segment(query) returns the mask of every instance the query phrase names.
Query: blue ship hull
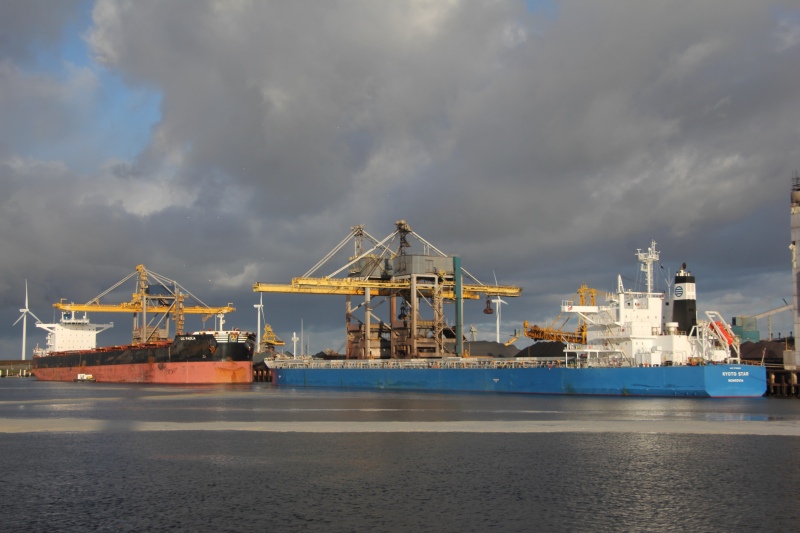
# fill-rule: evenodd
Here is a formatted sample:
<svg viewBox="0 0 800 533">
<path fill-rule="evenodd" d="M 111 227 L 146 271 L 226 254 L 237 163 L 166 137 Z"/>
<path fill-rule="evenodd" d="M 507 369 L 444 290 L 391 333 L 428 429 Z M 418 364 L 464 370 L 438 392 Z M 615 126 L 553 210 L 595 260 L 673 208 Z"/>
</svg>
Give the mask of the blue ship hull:
<svg viewBox="0 0 800 533">
<path fill-rule="evenodd" d="M 577 368 L 553 367 L 517 368 L 276 368 L 272 370 L 273 382 L 280 386 L 429 391 L 519 393 L 561 395 L 591 395 L 669 397 L 762 397 L 767 389 L 765 366 L 725 365 L 647 367 Z"/>
</svg>

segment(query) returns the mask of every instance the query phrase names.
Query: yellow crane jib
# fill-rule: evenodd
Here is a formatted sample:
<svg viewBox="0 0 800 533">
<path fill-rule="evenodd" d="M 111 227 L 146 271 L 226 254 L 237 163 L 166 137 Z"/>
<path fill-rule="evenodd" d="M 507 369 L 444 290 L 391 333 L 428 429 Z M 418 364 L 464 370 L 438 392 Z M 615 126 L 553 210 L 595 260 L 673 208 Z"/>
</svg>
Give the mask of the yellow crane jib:
<svg viewBox="0 0 800 533">
<path fill-rule="evenodd" d="M 83 312 L 112 312 L 139 313 L 143 311 L 143 306 L 141 302 L 126 302 L 118 304 L 102 304 L 96 303 L 84 304 L 66 303 L 62 301 L 53 304 L 54 308 L 64 311 Z M 182 312 L 186 314 L 204 314 L 213 315 L 233 312 L 237 309 L 231 305 L 220 307 L 205 307 L 199 306 L 187 307 L 183 307 Z M 148 313 L 159 313 L 172 312 L 173 306 L 166 306 L 148 305 L 146 308 Z"/>
<path fill-rule="evenodd" d="M 349 278 L 294 278 L 290 284 L 254 283 L 253 288 L 254 292 L 309 294 L 364 295 L 367 288 L 374 296 L 384 296 L 411 289 L 411 280 L 403 279 L 382 280 Z M 470 285 L 464 284 L 462 290 L 464 299 L 479 299 L 481 294 L 496 296 L 519 297 L 523 289 L 513 286 L 481 285 Z M 438 284 L 441 289 L 441 296 L 446 299 L 455 300 L 455 283 L 450 280 L 445 280 Z M 416 289 L 423 293 L 434 290 L 434 285 L 416 283 Z"/>
</svg>

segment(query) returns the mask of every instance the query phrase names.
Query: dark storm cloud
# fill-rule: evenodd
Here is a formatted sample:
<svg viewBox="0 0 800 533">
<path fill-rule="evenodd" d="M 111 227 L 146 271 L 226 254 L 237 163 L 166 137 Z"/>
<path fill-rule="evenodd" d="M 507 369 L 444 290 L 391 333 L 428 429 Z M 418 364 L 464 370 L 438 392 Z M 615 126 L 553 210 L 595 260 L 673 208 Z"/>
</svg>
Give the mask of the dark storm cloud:
<svg viewBox="0 0 800 533">
<path fill-rule="evenodd" d="M 689 261 L 698 277 L 698 290 L 725 314 L 762 312 L 791 291 L 787 256 L 789 179 L 798 165 L 800 11 L 789 2 L 711 0 L 702 2 L 564 2 L 544 16 L 518 2 L 297 2 L 98 1 L 85 36 L 97 62 L 130 85 L 159 93 L 161 114 L 145 147 L 131 160 L 110 160 L 95 172 L 81 172 L 58 161 L 40 161 L 31 145 L 45 137 L 30 124 L 70 124 L 81 79 L 91 95 L 94 78 L 86 71 L 63 86 L 46 77 L 40 85 L 14 61 L 0 63 L 3 87 L 0 110 L 29 118 L 19 137 L 0 125 L 0 184 L 3 188 L 0 243 L 11 252 L 2 262 L 3 304 L 16 308 L 23 271 L 47 280 L 50 293 L 37 295 L 39 306 L 64 296 L 89 299 L 141 262 L 214 302 L 233 300 L 241 309 L 236 318 L 250 320 L 253 281 L 285 282 L 307 270 L 358 223 L 378 238 L 390 233 L 400 217 L 446 253 L 461 254 L 465 267 L 484 281 L 524 285 L 524 296 L 503 309 L 504 330 L 555 317 L 561 300 L 583 283 L 610 290 L 617 272 L 635 272 L 634 252 L 656 238 L 667 266 Z M 303 300 L 269 295 L 275 329 L 286 338 L 303 314 L 321 330 L 337 331 L 343 318 L 332 312 L 328 324 Z M 48 14 L 32 11 L 41 18 L 19 35 L 32 42 L 57 33 Z M 469 318 L 494 331 L 478 308 Z M 24 95 L 31 88 L 22 108 L 4 94 Z M 53 144 L 64 134 L 62 128 L 46 139 Z"/>
</svg>

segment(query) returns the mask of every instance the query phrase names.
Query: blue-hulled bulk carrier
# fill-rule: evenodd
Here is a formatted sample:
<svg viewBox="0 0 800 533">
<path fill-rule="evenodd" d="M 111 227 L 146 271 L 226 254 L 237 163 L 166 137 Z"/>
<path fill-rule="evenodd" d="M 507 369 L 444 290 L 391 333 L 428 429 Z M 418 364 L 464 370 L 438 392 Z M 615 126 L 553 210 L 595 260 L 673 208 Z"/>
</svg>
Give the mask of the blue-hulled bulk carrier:
<svg viewBox="0 0 800 533">
<path fill-rule="evenodd" d="M 707 311 L 703 320 L 697 318 L 695 280 L 685 265 L 676 273 L 670 293 L 654 291 L 653 286 L 653 265 L 660 258 L 654 243 L 645 251 L 636 252 L 646 279 L 646 290 L 639 292 L 626 289 L 618 276 L 616 293 L 607 294 L 605 305 L 583 305 L 579 302 L 562 301 L 562 312 L 577 315 L 585 326 L 585 341 L 578 343 L 567 343 L 562 356 L 557 358 L 506 358 L 434 357 L 374 359 L 369 358 L 336 360 L 274 358 L 266 361 L 273 382 L 280 386 L 431 391 L 486 392 L 547 394 L 678 397 L 761 397 L 767 390 L 765 366 L 743 362 L 739 355 L 739 340 L 718 312 Z M 460 263 L 456 262 L 455 270 L 460 272 Z"/>
</svg>

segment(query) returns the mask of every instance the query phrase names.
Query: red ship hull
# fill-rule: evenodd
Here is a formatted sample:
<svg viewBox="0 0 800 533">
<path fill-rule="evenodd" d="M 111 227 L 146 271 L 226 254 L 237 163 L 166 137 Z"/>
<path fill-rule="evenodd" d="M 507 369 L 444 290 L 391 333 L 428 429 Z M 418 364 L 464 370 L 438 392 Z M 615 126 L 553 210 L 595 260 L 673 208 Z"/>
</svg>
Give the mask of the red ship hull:
<svg viewBox="0 0 800 533">
<path fill-rule="evenodd" d="M 117 346 L 84 351 L 53 353 L 33 358 L 33 373 L 38 379 L 44 381 L 77 381 L 79 374 L 91 376 L 91 381 L 113 383 L 196 384 L 250 383 L 253 379 L 253 365 L 252 361 L 255 344 L 255 334 L 232 331 L 177 335 L 174 342 L 169 341 L 131 346 Z"/>
<path fill-rule="evenodd" d="M 224 362 L 175 362 L 149 363 L 107 366 L 90 366 L 51 368 L 39 368 L 33 370 L 34 376 L 43 381 L 75 381 L 77 374 L 90 374 L 96 382 L 137 383 L 172 384 L 203 384 L 248 383 L 252 382 L 252 362 L 222 361 Z"/>
</svg>

